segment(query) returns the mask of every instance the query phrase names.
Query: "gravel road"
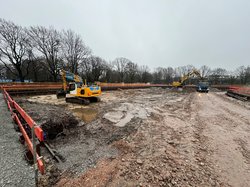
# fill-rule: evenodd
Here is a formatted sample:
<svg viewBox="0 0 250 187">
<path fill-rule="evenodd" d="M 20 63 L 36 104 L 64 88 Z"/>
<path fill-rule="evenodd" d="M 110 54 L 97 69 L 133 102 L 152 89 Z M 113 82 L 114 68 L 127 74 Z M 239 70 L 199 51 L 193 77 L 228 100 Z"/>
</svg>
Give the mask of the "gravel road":
<svg viewBox="0 0 250 187">
<path fill-rule="evenodd" d="M 2 187 L 23 186 L 27 187 L 34 186 L 33 173 L 33 169 L 24 159 L 24 150 L 25 152 L 24 146 L 19 143 L 18 138 L 18 133 L 14 130 L 10 113 L 7 109 L 7 107 L 2 94 L 0 92 L 0 167 L 0 186 Z"/>
</svg>

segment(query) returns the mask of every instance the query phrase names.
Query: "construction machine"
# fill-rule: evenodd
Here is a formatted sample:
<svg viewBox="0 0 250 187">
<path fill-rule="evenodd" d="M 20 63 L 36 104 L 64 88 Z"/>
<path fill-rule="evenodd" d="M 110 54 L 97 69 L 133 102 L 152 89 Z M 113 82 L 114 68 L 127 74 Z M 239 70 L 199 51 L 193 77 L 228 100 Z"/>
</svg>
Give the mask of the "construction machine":
<svg viewBox="0 0 250 187">
<path fill-rule="evenodd" d="M 97 102 L 100 101 L 99 95 L 100 97 L 101 93 L 101 87 L 97 85 L 87 85 L 86 79 L 83 84 L 83 81 L 81 77 L 77 75 L 67 71 L 61 70 L 60 73 L 62 78 L 63 84 L 63 89 L 57 93 L 57 98 L 64 97 L 65 97 L 66 102 L 68 102 L 82 104 L 88 105 L 91 101 Z M 68 90 L 67 88 L 68 86 Z"/>
<path fill-rule="evenodd" d="M 195 75 L 199 77 L 201 79 L 202 78 L 198 70 L 194 69 L 188 73 L 182 77 L 181 77 L 180 81 L 174 81 L 172 84 L 173 87 L 182 87 L 184 82 L 185 81 L 191 77 L 191 76 Z"/>
</svg>

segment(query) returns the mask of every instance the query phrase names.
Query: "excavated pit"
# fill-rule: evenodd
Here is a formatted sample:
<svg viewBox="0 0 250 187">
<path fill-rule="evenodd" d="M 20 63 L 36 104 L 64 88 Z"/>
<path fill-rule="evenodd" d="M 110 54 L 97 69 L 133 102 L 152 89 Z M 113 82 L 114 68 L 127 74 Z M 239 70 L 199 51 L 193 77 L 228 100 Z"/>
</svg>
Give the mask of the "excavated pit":
<svg viewBox="0 0 250 187">
<path fill-rule="evenodd" d="M 59 135 L 65 133 L 72 128 L 75 128 L 79 122 L 79 121 L 71 112 L 66 110 L 61 107 L 55 105 L 49 104 L 37 103 L 33 101 L 29 101 L 23 98 L 15 98 L 15 99 L 19 104 L 32 118 L 43 130 L 45 134 L 45 139 L 50 140 L 55 138 Z"/>
</svg>

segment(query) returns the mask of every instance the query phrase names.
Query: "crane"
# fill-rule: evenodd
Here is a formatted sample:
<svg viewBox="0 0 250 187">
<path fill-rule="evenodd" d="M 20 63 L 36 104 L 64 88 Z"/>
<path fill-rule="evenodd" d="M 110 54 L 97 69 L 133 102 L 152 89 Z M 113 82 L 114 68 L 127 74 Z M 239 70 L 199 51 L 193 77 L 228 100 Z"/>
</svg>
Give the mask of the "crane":
<svg viewBox="0 0 250 187">
<path fill-rule="evenodd" d="M 57 98 L 64 97 L 65 97 L 66 102 L 76 103 L 88 105 L 91 101 L 96 101 L 96 102 L 100 101 L 99 95 L 100 97 L 101 93 L 101 87 L 97 85 L 95 85 L 88 86 L 85 79 L 84 84 L 81 77 L 73 73 L 63 70 L 61 70 L 60 73 L 63 83 L 63 89 L 57 93 Z M 68 86 L 68 91 L 67 88 L 67 84 Z"/>
</svg>

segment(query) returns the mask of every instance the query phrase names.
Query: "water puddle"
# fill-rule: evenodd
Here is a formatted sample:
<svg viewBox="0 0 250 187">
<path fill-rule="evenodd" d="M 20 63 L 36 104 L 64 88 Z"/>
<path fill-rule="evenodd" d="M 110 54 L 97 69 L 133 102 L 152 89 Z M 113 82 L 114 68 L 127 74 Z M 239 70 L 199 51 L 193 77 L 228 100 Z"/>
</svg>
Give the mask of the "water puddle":
<svg viewBox="0 0 250 187">
<path fill-rule="evenodd" d="M 71 109 L 73 113 L 73 115 L 74 115 L 79 118 L 83 120 L 84 122 L 88 123 L 96 119 L 98 111 L 97 109 L 87 108 L 74 108 L 72 109 Z"/>
</svg>

